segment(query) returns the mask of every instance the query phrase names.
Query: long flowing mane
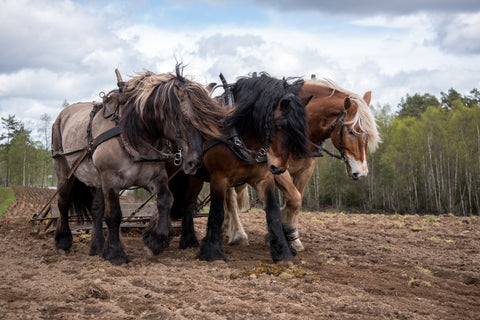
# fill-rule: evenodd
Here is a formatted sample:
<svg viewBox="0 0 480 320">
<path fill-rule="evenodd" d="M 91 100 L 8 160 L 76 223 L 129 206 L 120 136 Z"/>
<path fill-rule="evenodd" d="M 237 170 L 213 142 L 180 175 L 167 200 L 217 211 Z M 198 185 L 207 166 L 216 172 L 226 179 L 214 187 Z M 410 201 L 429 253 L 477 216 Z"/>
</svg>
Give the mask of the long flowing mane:
<svg viewBox="0 0 480 320">
<path fill-rule="evenodd" d="M 181 68 L 177 64 L 177 74 L 169 73 L 157 74 L 147 71 L 134 77 L 125 83 L 122 94 L 125 102 L 122 113 L 121 124 L 125 139 L 136 151 L 142 145 L 153 143 L 153 136 L 157 142 L 159 138 L 164 137 L 171 140 L 175 138 L 176 130 L 188 130 L 188 126 L 191 125 L 204 134 L 212 136 L 219 136 L 223 128 L 225 118 L 229 116 L 231 112 L 214 101 L 203 86 L 184 77 L 180 73 Z M 180 90 L 183 97 L 178 96 Z"/>
<path fill-rule="evenodd" d="M 357 112 L 351 120 L 344 124 L 358 125 L 361 130 L 360 134 L 364 134 L 367 140 L 369 149 L 373 152 L 381 141 L 375 119 L 368 105 L 361 96 L 342 88 L 329 79 L 319 79 L 317 80 L 308 80 L 306 83 L 328 88 L 332 90 L 331 97 L 337 92 L 341 93 L 355 101 L 358 106 Z"/>
<path fill-rule="evenodd" d="M 306 155 L 308 151 L 304 147 L 308 138 L 305 119 L 306 119 L 306 112 L 302 101 L 298 94 L 304 82 L 302 79 L 287 79 L 281 80 L 271 77 L 266 73 L 261 73 L 260 76 L 246 77 L 239 78 L 232 88 L 236 109 L 234 113 L 229 119 L 228 124 L 236 128 L 241 132 L 249 131 L 253 131 L 263 144 L 268 144 L 273 130 L 273 121 L 275 109 L 283 98 L 291 93 L 291 104 L 286 117 L 289 148 L 291 152 L 297 155 Z"/>
</svg>

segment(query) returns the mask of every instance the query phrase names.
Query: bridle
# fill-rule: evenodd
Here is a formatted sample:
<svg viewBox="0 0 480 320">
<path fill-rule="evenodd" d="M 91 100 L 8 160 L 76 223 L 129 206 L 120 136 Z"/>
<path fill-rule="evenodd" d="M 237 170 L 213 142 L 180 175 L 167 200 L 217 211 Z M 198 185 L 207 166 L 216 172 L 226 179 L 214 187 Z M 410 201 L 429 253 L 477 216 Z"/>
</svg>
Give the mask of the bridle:
<svg viewBox="0 0 480 320">
<path fill-rule="evenodd" d="M 253 164 L 262 163 L 267 161 L 267 154 L 270 148 L 270 144 L 271 136 L 270 132 L 266 132 L 266 142 L 265 146 L 261 147 L 259 151 L 251 150 L 247 148 L 243 140 L 236 130 L 231 128 L 227 135 L 220 137 L 213 137 L 205 142 L 203 147 L 204 153 L 206 152 L 218 143 L 223 143 L 228 146 L 233 153 L 248 164 Z M 228 108 L 233 108 L 234 104 L 234 97 L 231 88 L 234 84 L 228 84 L 221 72 L 219 76 L 222 82 L 222 84 L 216 86 L 211 90 L 210 95 L 219 87 L 223 87 L 224 91 L 224 104 L 228 106 Z M 274 120 L 274 127 L 287 121 L 282 117 Z M 279 100 L 281 101 L 293 97 L 294 93 L 287 93 Z M 252 76 L 256 77 L 256 73 Z"/>
<path fill-rule="evenodd" d="M 337 117 L 333 124 L 331 125 L 330 130 L 330 136 L 338 122 L 339 123 L 339 127 L 338 134 L 340 136 L 339 147 L 340 155 L 340 159 L 345 160 L 344 145 L 343 139 L 344 119 L 346 115 L 346 111 L 347 110 L 343 109 L 342 110 Z"/>
<path fill-rule="evenodd" d="M 339 149 L 340 155 L 335 154 L 331 152 L 324 148 L 324 141 L 319 145 L 314 143 L 310 141 L 311 144 L 317 148 L 317 150 L 311 154 L 315 157 L 323 157 L 323 152 L 334 158 L 345 161 L 344 144 L 343 139 L 344 119 L 346 115 L 346 110 L 342 109 L 336 119 L 330 127 L 330 136 L 338 123 L 339 125 L 338 135 L 340 136 Z"/>
</svg>

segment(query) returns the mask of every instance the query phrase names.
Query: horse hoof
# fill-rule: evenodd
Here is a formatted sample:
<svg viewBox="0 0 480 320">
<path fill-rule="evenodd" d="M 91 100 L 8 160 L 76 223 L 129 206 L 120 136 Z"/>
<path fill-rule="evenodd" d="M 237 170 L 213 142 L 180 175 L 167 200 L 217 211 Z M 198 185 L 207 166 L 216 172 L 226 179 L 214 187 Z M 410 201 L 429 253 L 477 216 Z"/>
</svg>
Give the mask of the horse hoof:
<svg viewBox="0 0 480 320">
<path fill-rule="evenodd" d="M 93 256 L 102 255 L 103 251 L 103 246 L 100 247 L 96 246 L 91 246 L 89 253 L 89 256 Z"/>
<path fill-rule="evenodd" d="M 124 252 L 119 252 L 121 253 L 113 254 L 104 254 L 104 259 L 108 261 L 114 265 L 121 265 L 130 262 L 129 258 L 127 256 Z"/>
<path fill-rule="evenodd" d="M 73 239 L 71 235 L 69 236 L 56 236 L 55 241 L 55 246 L 57 250 L 61 253 L 60 250 L 61 250 L 64 252 L 70 250 L 70 249 L 72 246 Z"/>
<path fill-rule="evenodd" d="M 249 246 L 249 242 L 248 238 L 238 237 L 237 238 L 233 238 L 233 239 L 228 241 L 228 245 Z"/>
<path fill-rule="evenodd" d="M 299 239 L 296 239 L 296 240 L 289 242 L 290 246 L 296 250 L 296 252 L 300 252 L 305 250 L 305 249 L 303 245 Z"/>
<path fill-rule="evenodd" d="M 182 249 L 196 248 L 200 247 L 200 244 L 197 239 L 189 239 L 185 240 L 182 238 L 180 239 L 179 248 Z"/>
<path fill-rule="evenodd" d="M 57 249 L 58 253 L 62 255 L 66 255 L 67 251 L 63 249 Z"/>
<path fill-rule="evenodd" d="M 170 242 L 171 238 L 171 234 L 167 235 L 162 234 L 154 232 L 151 231 L 153 230 L 147 230 L 142 234 L 142 239 L 145 245 L 150 249 L 153 254 L 153 255 L 157 255 L 161 253 L 165 249 L 169 247 Z"/>
<path fill-rule="evenodd" d="M 199 259 L 205 261 L 213 262 L 214 261 L 225 261 L 226 259 L 222 248 L 221 243 L 215 242 L 205 241 L 205 239 L 200 248 Z"/>
<path fill-rule="evenodd" d="M 116 257 L 107 259 L 107 258 L 104 260 L 108 260 L 111 264 L 116 265 L 121 265 L 129 263 L 130 261 L 127 256 L 123 257 Z"/>
</svg>

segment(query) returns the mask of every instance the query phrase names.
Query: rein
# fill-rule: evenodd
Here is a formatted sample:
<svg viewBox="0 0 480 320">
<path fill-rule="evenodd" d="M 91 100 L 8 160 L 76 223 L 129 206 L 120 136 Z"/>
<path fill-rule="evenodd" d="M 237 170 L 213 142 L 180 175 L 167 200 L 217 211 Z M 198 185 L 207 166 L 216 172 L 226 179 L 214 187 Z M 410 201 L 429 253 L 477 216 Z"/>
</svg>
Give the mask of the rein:
<svg viewBox="0 0 480 320">
<path fill-rule="evenodd" d="M 330 156 L 337 159 L 341 160 L 345 160 L 345 158 L 343 138 L 344 119 L 346 115 L 346 113 L 345 109 L 342 109 L 342 110 L 339 114 L 334 122 L 330 127 L 330 136 L 338 122 L 340 126 L 338 133 L 340 135 L 340 139 L 339 146 L 340 155 L 335 154 L 329 151 L 323 147 L 324 143 L 323 141 L 320 145 L 314 143 L 310 141 L 310 145 L 311 144 L 317 148 L 317 150 L 311 154 L 315 157 L 323 157 L 323 152 L 327 153 Z"/>
<path fill-rule="evenodd" d="M 245 162 L 250 165 L 262 163 L 268 161 L 266 156 L 269 149 L 268 145 L 262 148 L 258 151 L 251 150 L 247 148 L 239 136 L 231 136 L 229 137 L 214 137 L 206 141 L 203 145 L 203 150 L 204 154 L 213 147 L 218 144 L 223 143 L 239 158 Z"/>
</svg>

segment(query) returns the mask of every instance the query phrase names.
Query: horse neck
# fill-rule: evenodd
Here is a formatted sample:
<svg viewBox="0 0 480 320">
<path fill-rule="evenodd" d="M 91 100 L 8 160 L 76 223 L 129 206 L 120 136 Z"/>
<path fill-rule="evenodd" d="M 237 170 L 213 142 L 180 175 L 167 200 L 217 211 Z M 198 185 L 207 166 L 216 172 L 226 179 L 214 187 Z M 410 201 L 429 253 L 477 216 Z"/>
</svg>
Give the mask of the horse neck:
<svg viewBox="0 0 480 320">
<path fill-rule="evenodd" d="M 345 94 L 337 91 L 332 95 L 332 90 L 318 85 L 310 84 L 305 84 L 302 88 L 300 95 L 305 98 L 313 97 L 306 107 L 307 113 L 307 121 L 309 129 L 309 139 L 315 143 L 320 143 L 329 138 L 331 134 L 331 126 L 337 118 L 344 107 L 344 102 Z"/>
<path fill-rule="evenodd" d="M 252 150 L 256 150 L 265 147 L 265 146 L 261 144 L 259 137 L 253 134 L 249 134 L 241 133 L 240 134 L 247 148 L 251 149 Z"/>
</svg>

